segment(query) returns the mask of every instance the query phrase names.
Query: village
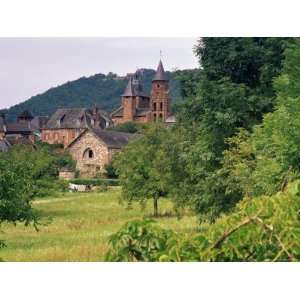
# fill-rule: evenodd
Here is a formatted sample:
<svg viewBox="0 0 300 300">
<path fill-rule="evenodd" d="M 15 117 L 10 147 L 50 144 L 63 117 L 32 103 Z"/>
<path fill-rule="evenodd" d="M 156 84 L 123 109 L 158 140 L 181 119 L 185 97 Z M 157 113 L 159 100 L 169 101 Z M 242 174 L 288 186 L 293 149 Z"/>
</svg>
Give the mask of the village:
<svg viewBox="0 0 300 300">
<path fill-rule="evenodd" d="M 195 53 L 199 60 L 199 68 L 166 71 L 160 59 L 156 70 L 135 68 L 135 72 L 121 78 L 112 73 L 83 77 L 46 91 L 2 112 L 0 120 L 0 216 L 1 229 L 0 258 L 6 261 L 106 261 L 121 262 L 254 261 L 299 261 L 300 160 L 299 155 L 300 106 L 299 102 L 300 80 L 300 39 L 294 38 L 204 38 L 196 40 Z"/>
<path fill-rule="evenodd" d="M 129 141 L 137 137 L 136 134 L 114 131 L 109 129 L 119 124 L 129 122 L 142 123 L 161 122 L 169 126 L 175 123 L 175 117 L 171 112 L 171 100 L 169 90 L 169 81 L 165 73 L 161 59 L 152 82 L 151 94 L 147 95 L 144 91 L 141 79 L 142 73 L 138 70 L 132 74 L 128 74 L 128 83 L 124 92 L 121 96 L 121 103 L 120 107 L 111 113 L 102 110 L 95 106 L 91 108 L 82 107 L 66 108 L 58 108 L 52 116 L 33 116 L 31 112 L 27 110 L 23 111 L 17 118 L 16 123 L 10 123 L 6 122 L 5 115 L 0 116 L 0 151 L 6 151 L 12 146 L 18 144 L 34 145 L 35 141 L 41 141 L 45 143 L 62 145 L 64 151 L 68 152 L 76 162 L 76 168 L 79 172 L 79 177 L 90 178 L 105 175 L 105 166 L 111 163 L 113 156 L 129 143 Z M 60 177 L 64 179 L 73 179 L 75 175 L 74 171 L 63 168 L 60 172 Z"/>
</svg>

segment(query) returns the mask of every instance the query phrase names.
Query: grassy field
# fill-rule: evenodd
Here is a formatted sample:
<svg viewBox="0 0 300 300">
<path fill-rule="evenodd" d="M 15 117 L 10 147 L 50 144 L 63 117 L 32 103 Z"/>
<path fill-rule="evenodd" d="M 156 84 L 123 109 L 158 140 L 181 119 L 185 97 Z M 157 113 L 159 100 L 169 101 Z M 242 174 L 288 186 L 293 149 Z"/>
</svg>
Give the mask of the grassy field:
<svg viewBox="0 0 300 300">
<path fill-rule="evenodd" d="M 7 247 L 0 250 L 0 257 L 6 261 L 103 261 L 106 252 L 108 248 L 107 240 L 110 235 L 115 232 L 126 222 L 130 220 L 150 216 L 152 209 L 151 203 L 142 211 L 139 204 L 135 204 L 131 210 L 126 209 L 126 204 L 120 204 L 120 191 L 118 187 L 105 192 L 99 193 L 73 193 L 62 195 L 56 198 L 47 198 L 34 201 L 34 208 L 38 210 L 41 216 L 41 222 L 48 223 L 47 225 L 39 226 L 39 231 L 37 231 L 31 226 L 26 228 L 23 224 L 11 225 L 2 225 L 2 230 L 0 238 L 6 241 Z M 179 232 L 189 233 L 195 231 L 197 226 L 197 222 L 196 218 L 188 214 L 179 220 L 171 214 L 172 210 L 172 206 L 170 202 L 163 199 L 160 203 L 160 212 L 167 216 L 158 218 L 158 223 L 167 228 L 171 228 Z"/>
</svg>

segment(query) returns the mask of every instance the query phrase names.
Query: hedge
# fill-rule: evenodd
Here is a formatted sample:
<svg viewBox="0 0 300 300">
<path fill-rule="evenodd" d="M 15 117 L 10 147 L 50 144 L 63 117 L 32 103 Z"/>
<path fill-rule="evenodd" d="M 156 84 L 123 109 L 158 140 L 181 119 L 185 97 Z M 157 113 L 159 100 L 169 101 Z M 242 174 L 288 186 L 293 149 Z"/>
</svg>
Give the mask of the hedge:
<svg viewBox="0 0 300 300">
<path fill-rule="evenodd" d="M 105 185 L 108 186 L 118 186 L 119 184 L 119 180 L 117 179 L 110 179 L 98 178 L 88 179 L 80 178 L 77 178 L 70 180 L 70 183 L 80 185 L 84 185 L 101 186 Z"/>
</svg>

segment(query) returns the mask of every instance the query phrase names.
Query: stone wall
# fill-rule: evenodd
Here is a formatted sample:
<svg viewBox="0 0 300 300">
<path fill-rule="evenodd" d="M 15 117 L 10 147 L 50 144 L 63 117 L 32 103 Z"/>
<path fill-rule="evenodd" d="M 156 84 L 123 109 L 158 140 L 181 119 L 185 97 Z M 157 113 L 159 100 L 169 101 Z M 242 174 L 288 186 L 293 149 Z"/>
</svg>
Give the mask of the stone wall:
<svg viewBox="0 0 300 300">
<path fill-rule="evenodd" d="M 73 158 L 77 162 L 76 167 L 80 172 L 80 177 L 94 177 L 101 174 L 105 172 L 104 166 L 111 162 L 111 150 L 103 143 L 90 132 L 86 132 L 70 146 L 69 151 Z M 93 153 L 92 158 L 89 154 L 90 149 Z"/>
<path fill-rule="evenodd" d="M 62 144 L 66 147 L 68 145 L 76 138 L 77 138 L 84 129 L 42 129 L 42 141 L 51 144 Z"/>
<path fill-rule="evenodd" d="M 66 180 L 70 180 L 75 178 L 75 172 L 71 171 L 63 171 L 63 170 L 59 172 L 59 178 Z"/>
<path fill-rule="evenodd" d="M 159 120 L 165 121 L 168 116 L 169 116 L 170 112 L 170 106 L 169 91 L 168 82 L 164 81 L 156 81 L 152 83 L 151 97 L 150 99 L 151 107 L 153 115 L 153 120 Z"/>
</svg>

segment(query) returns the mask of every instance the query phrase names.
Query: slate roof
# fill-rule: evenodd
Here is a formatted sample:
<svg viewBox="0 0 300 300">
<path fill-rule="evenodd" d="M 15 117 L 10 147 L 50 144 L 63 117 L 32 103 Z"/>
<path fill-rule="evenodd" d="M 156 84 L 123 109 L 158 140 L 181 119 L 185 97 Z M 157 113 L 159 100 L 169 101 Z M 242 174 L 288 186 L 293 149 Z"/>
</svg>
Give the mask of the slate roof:
<svg viewBox="0 0 300 300">
<path fill-rule="evenodd" d="M 129 75 L 129 80 L 124 92 L 122 95 L 122 96 L 127 97 L 137 96 L 144 97 L 150 97 L 144 92 L 142 83 L 141 82 L 141 70 L 137 70 L 134 74 Z"/>
<path fill-rule="evenodd" d="M 135 134 L 128 133 L 113 131 L 97 129 L 93 129 L 92 132 L 99 138 L 110 148 L 120 149 L 127 145 L 129 141 L 137 137 L 139 135 Z"/>
<path fill-rule="evenodd" d="M 161 60 L 160 59 L 159 63 L 156 73 L 152 81 L 168 81 L 167 77 L 165 73 L 163 65 Z"/>
<path fill-rule="evenodd" d="M 32 119 L 34 118 L 32 114 L 28 110 L 24 110 L 18 117 L 18 118 L 27 119 Z"/>
<path fill-rule="evenodd" d="M 29 127 L 28 123 L 10 123 L 6 124 L 6 134 L 12 134 L 16 133 L 27 134 L 31 133 L 32 131 Z"/>
<path fill-rule="evenodd" d="M 8 151 L 8 150 L 11 146 L 9 142 L 5 139 L 1 139 L 0 142 L 0 152 L 4 152 Z"/>
<path fill-rule="evenodd" d="M 77 138 L 68 145 L 68 149 L 69 148 L 75 143 L 87 132 L 91 131 L 98 138 L 107 145 L 108 148 L 116 149 L 120 149 L 127 145 L 130 140 L 137 138 L 142 135 L 136 134 L 128 133 L 109 130 L 97 129 L 89 129 L 80 134 Z"/>
<path fill-rule="evenodd" d="M 46 124 L 44 128 L 47 129 L 57 129 L 78 128 L 82 129 L 87 128 L 94 127 L 93 121 L 96 116 L 94 116 L 92 111 L 88 109 L 84 108 L 59 108 L 50 118 Z M 97 110 L 100 117 L 100 126 L 104 128 L 110 121 L 109 116 L 101 110 Z"/>
<path fill-rule="evenodd" d="M 45 127 L 47 122 L 48 122 L 49 118 L 50 117 L 42 116 L 37 116 L 33 118 L 30 123 L 30 128 L 35 131 L 39 131 L 40 129 Z"/>
</svg>

